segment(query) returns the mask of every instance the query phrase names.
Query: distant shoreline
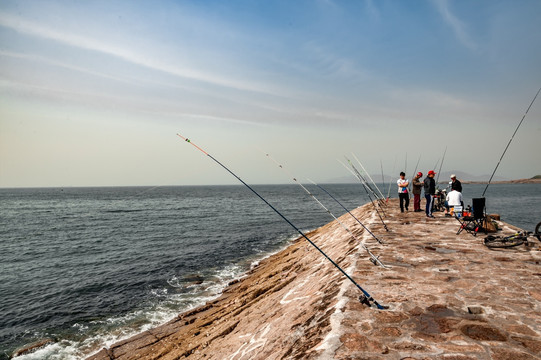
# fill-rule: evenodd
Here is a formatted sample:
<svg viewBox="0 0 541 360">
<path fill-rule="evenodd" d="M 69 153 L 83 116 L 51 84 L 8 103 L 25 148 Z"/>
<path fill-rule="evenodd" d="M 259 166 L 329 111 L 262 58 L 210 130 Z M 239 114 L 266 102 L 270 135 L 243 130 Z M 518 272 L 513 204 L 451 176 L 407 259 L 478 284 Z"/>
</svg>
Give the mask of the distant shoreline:
<svg viewBox="0 0 541 360">
<path fill-rule="evenodd" d="M 0 186 L 0 190 L 29 190 L 44 189 L 64 191 L 66 189 L 104 189 L 127 188 L 143 188 L 147 190 L 157 188 L 180 187 L 241 187 L 244 185 L 240 184 L 204 184 L 200 185 L 196 184 L 172 185 L 100 185 L 62 186 L 37 186 L 5 187 Z M 516 184 L 537 183 L 541 183 L 541 178 L 530 178 L 528 179 L 505 180 L 493 181 L 490 183 L 494 184 Z M 489 180 L 464 180 L 459 177 L 457 178 L 464 184 L 487 184 Z M 257 186 L 276 186 L 282 185 L 293 186 L 296 184 L 286 183 L 257 183 L 250 185 Z M 349 182 L 322 182 L 321 184 L 351 185 L 360 184 L 357 182 Z M 438 184 L 446 184 L 449 182 L 439 181 Z M 383 182 L 376 181 L 377 185 Z"/>
<path fill-rule="evenodd" d="M 541 184 L 541 179 L 535 178 L 537 179 L 533 179 L 529 178 L 531 179 L 520 179 L 514 180 L 494 181 L 490 183 L 495 184 L 525 184 L 536 183 Z M 487 181 L 474 181 L 462 180 L 460 181 L 464 184 L 486 184 L 489 182 Z"/>
</svg>

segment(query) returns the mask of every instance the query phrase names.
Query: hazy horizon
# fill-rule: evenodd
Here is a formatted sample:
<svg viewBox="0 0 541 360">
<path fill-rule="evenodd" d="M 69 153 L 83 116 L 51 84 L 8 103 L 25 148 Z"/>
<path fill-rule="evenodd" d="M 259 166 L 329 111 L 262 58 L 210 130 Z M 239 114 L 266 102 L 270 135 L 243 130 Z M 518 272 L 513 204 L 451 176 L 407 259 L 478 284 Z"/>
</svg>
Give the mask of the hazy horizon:
<svg viewBox="0 0 541 360">
<path fill-rule="evenodd" d="M 233 183 L 223 184 L 170 184 L 130 185 L 113 184 L 107 185 L 94 185 L 90 184 L 84 185 L 69 185 L 47 186 L 2 186 L 0 189 L 48 188 L 84 188 L 133 187 L 156 188 L 165 187 L 188 186 L 245 186 L 238 181 Z M 357 184 L 361 185 L 357 179 L 351 176 L 344 176 L 342 177 L 323 180 L 319 184 Z M 477 175 L 467 174 L 469 176 L 473 176 L 473 178 L 462 175 L 459 171 L 455 171 L 459 180 L 467 182 L 489 182 L 490 174 Z M 378 186 L 382 184 L 388 185 L 391 179 L 393 184 L 399 177 L 385 174 L 385 181 L 382 181 L 380 174 L 371 174 L 371 176 Z M 296 185 L 291 179 L 278 183 L 249 183 L 249 185 L 259 186 L 260 185 Z M 506 178 L 495 175 L 491 182 L 531 179 L 533 176 L 529 178 Z M 438 183 L 442 184 L 450 181 L 447 176 L 454 171 L 446 171 L 441 173 L 446 175 L 439 178 Z M 296 179 L 300 182 L 306 185 L 311 185 L 309 179 Z M 408 179 L 413 178 L 409 174 Z"/>
</svg>

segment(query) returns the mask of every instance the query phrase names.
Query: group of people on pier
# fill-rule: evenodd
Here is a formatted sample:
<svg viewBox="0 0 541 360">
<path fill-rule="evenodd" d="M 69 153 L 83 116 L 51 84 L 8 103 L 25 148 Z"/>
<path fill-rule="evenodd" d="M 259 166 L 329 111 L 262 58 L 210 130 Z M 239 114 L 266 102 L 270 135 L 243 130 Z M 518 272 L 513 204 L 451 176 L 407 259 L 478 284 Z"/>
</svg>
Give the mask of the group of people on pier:
<svg viewBox="0 0 541 360">
<path fill-rule="evenodd" d="M 412 181 L 412 192 L 414 196 L 414 212 L 421 212 L 421 194 L 423 190 L 426 201 L 425 212 L 427 217 L 434 218 L 432 213 L 436 194 L 436 181 L 433 179 L 437 172 L 430 170 L 422 182 L 421 179 L 423 176 L 422 172 L 418 172 L 414 177 Z M 446 214 L 449 213 L 449 207 L 463 206 L 462 187 L 461 182 L 457 179 L 455 173 L 450 176 L 451 180 L 451 190 L 446 197 Z M 405 173 L 401 171 L 400 177 L 397 181 L 401 212 L 408 211 L 410 195 L 409 192 L 410 185 L 409 180 L 405 178 Z"/>
</svg>

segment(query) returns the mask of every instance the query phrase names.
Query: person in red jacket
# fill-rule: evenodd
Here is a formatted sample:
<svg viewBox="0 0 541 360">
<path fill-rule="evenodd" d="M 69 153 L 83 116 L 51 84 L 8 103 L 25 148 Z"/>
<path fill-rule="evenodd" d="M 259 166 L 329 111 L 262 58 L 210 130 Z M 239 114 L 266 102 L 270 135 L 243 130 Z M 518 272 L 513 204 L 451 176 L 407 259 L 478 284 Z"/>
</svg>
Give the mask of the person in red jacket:
<svg viewBox="0 0 541 360">
<path fill-rule="evenodd" d="M 421 194 L 423 186 L 423 182 L 420 181 L 423 175 L 421 172 L 418 172 L 416 176 L 413 178 L 412 183 L 412 192 L 414 196 L 414 212 L 418 212 L 422 211 L 420 207 L 421 198 Z"/>
</svg>

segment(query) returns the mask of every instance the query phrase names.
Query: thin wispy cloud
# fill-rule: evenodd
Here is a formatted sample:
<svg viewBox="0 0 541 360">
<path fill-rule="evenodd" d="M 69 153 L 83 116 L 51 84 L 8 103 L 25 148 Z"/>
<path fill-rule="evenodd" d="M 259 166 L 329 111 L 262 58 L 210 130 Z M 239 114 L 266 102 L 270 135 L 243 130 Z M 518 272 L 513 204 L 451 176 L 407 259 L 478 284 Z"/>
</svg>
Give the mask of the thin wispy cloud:
<svg viewBox="0 0 541 360">
<path fill-rule="evenodd" d="M 335 77 L 341 79 L 347 79 L 354 82 L 368 78 L 370 76 L 368 71 L 362 68 L 352 59 L 338 54 L 333 50 L 314 41 L 311 41 L 303 45 L 302 49 L 306 54 L 306 58 L 309 58 L 313 65 L 307 69 L 306 65 L 301 63 L 291 64 L 288 65 L 292 67 L 304 72 L 309 71 L 311 76 L 318 76 L 323 75 L 326 77 Z"/>
<path fill-rule="evenodd" d="M 444 20 L 446 24 L 452 28 L 455 35 L 462 45 L 472 50 L 477 50 L 477 44 L 473 41 L 471 37 L 468 33 L 466 24 L 465 24 L 452 13 L 449 7 L 449 0 L 433 0 L 434 5 L 435 4 L 436 8 Z"/>
<path fill-rule="evenodd" d="M 0 50 L 0 56 L 10 57 L 11 58 L 27 60 L 32 62 L 36 62 L 82 73 L 98 77 L 116 81 L 123 82 L 132 85 L 138 84 L 135 81 L 123 78 L 117 76 L 113 76 L 100 72 L 89 70 L 85 68 L 79 66 L 75 66 L 67 63 L 58 61 L 41 56 L 32 54 L 25 54 L 7 51 Z"/>
<path fill-rule="evenodd" d="M 21 33 L 57 42 L 74 47 L 98 52 L 119 58 L 130 63 L 145 67 L 149 69 L 159 71 L 179 77 L 210 83 L 216 85 L 244 91 L 252 91 L 264 93 L 268 92 L 266 89 L 248 82 L 243 82 L 218 75 L 181 67 L 168 65 L 150 57 L 144 56 L 142 53 L 87 37 L 50 28 L 7 13 L 0 12 L 0 26 L 6 27 Z"/>
</svg>

